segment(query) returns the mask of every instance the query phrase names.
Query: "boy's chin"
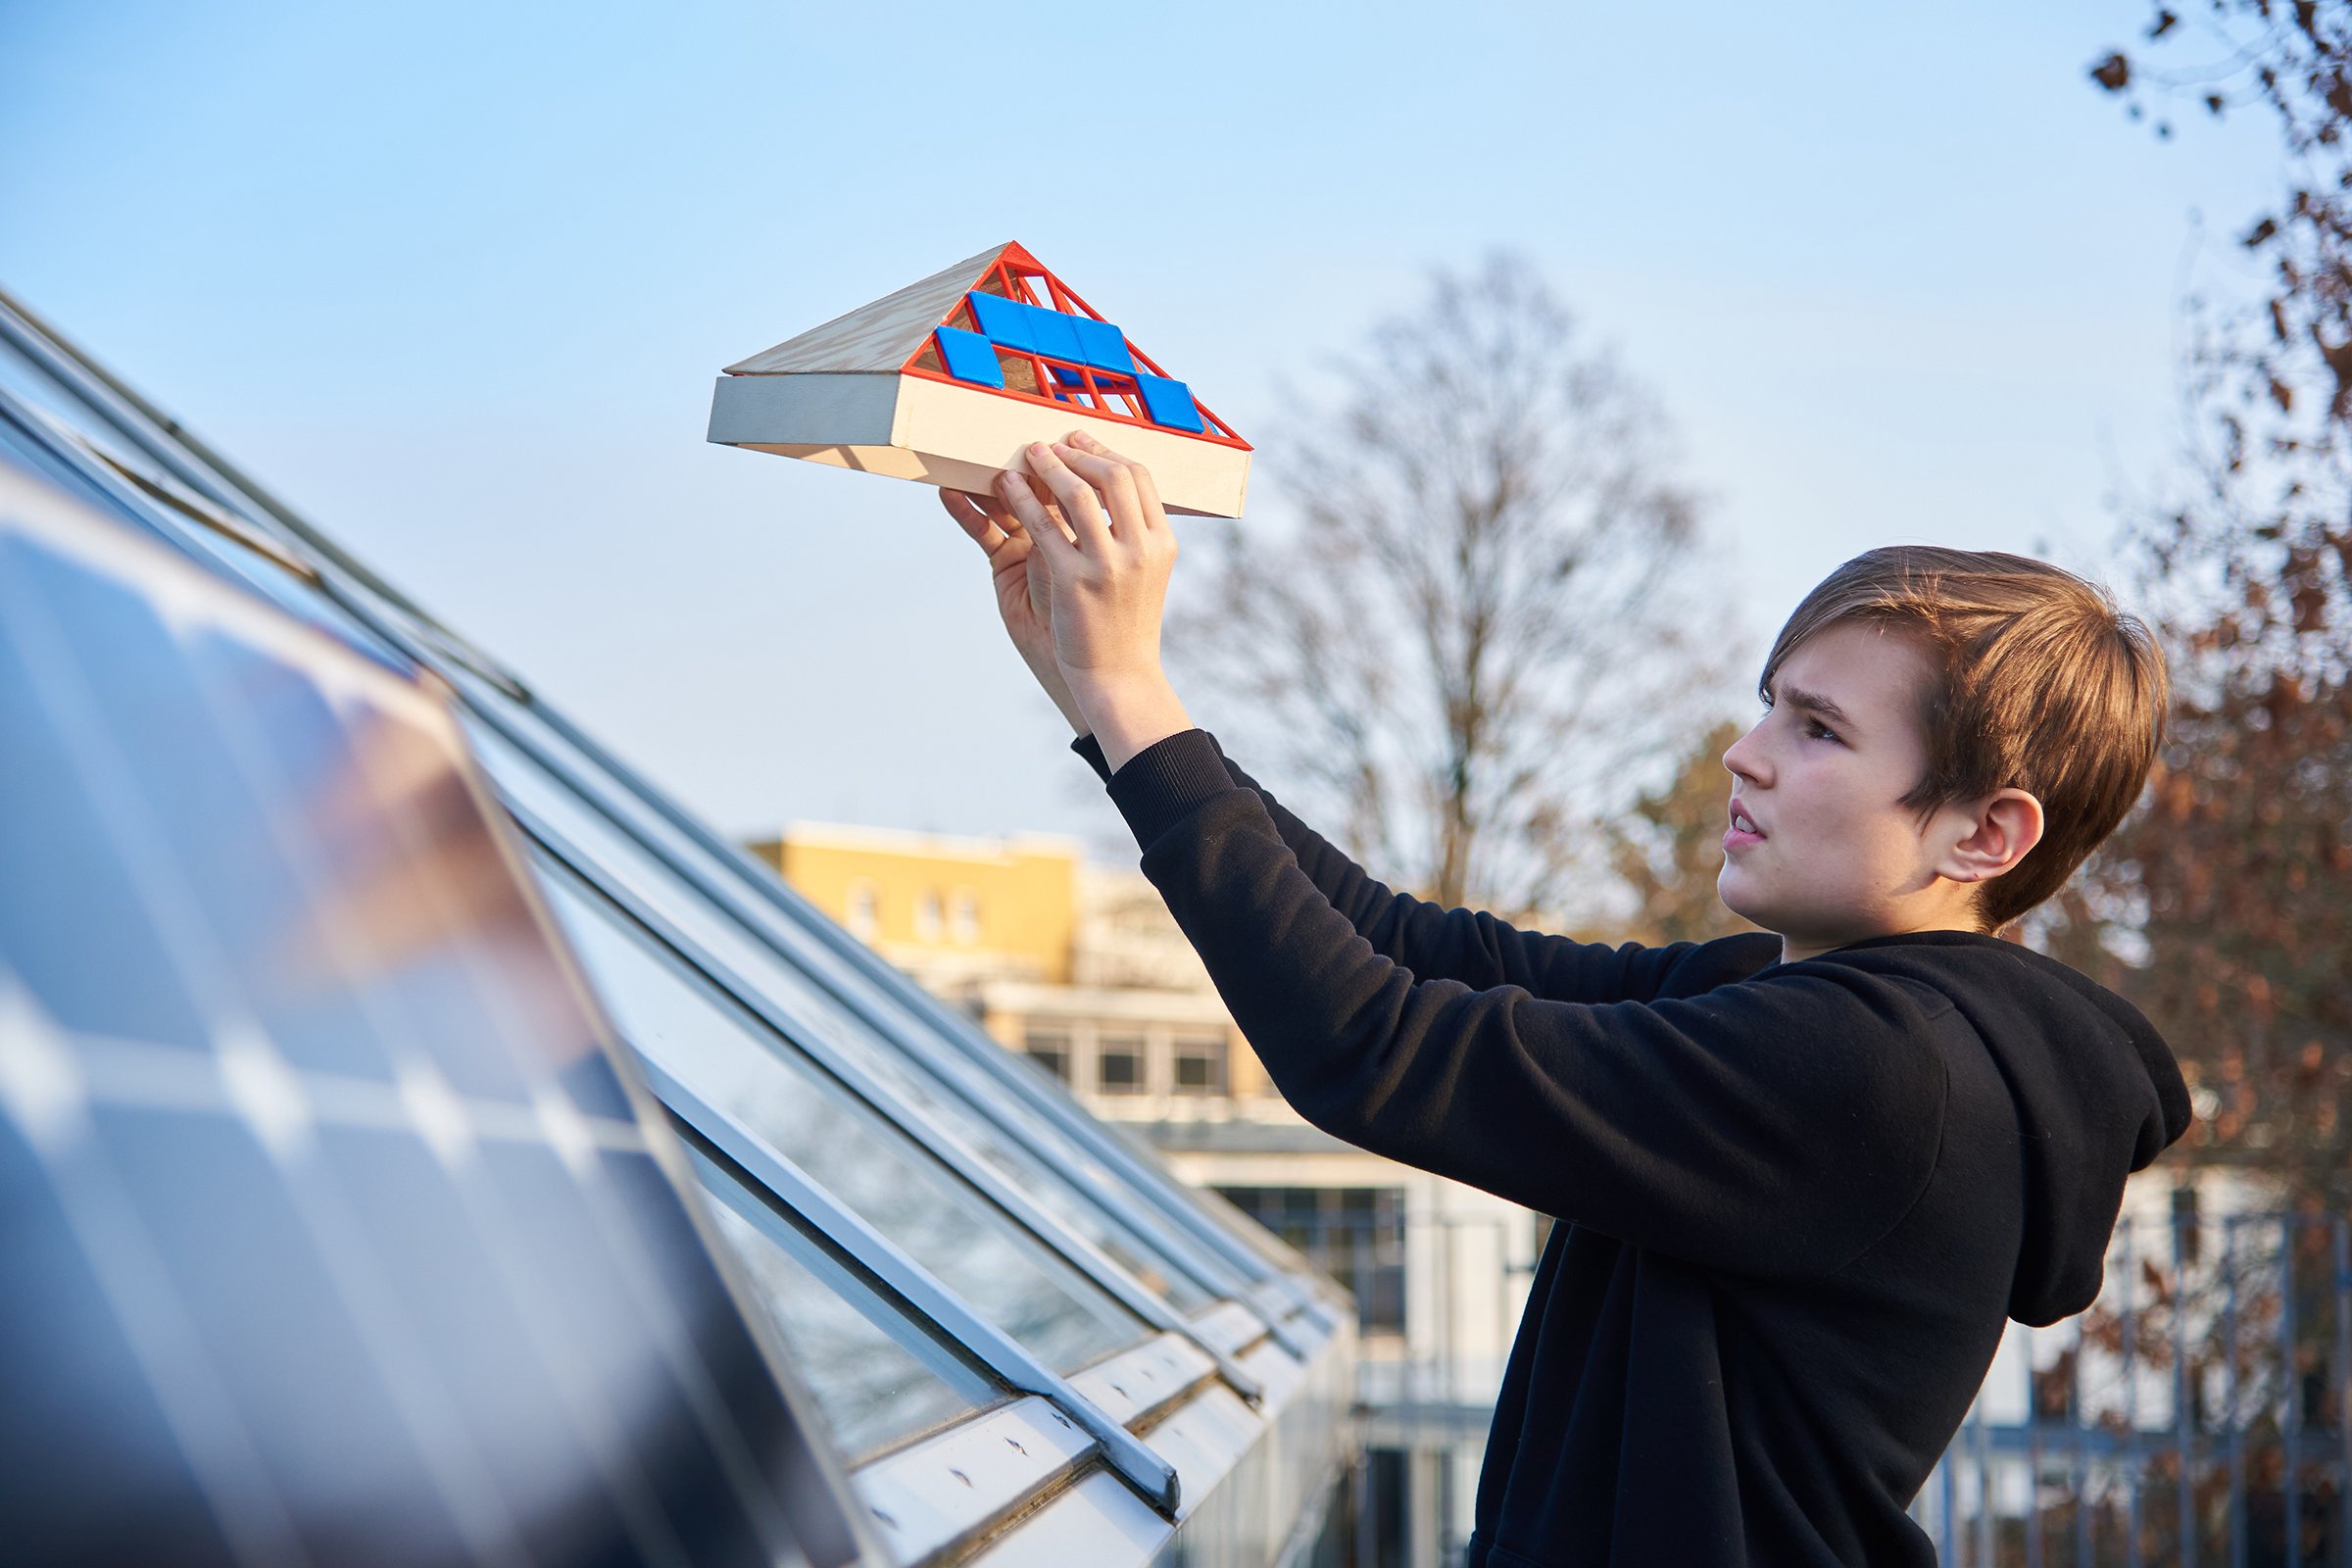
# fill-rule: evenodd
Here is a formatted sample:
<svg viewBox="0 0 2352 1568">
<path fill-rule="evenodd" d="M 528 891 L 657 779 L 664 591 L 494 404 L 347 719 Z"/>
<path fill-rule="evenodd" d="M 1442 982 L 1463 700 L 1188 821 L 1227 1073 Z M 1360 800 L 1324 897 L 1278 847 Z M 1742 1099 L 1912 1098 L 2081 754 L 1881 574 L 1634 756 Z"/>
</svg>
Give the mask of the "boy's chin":
<svg viewBox="0 0 2352 1568">
<path fill-rule="evenodd" d="M 1720 902 L 1733 913 L 1768 931 L 1778 929 L 1772 918 L 1774 911 L 1771 902 L 1761 891 L 1749 885 L 1737 868 L 1727 862 L 1718 877 L 1718 894 Z"/>
</svg>

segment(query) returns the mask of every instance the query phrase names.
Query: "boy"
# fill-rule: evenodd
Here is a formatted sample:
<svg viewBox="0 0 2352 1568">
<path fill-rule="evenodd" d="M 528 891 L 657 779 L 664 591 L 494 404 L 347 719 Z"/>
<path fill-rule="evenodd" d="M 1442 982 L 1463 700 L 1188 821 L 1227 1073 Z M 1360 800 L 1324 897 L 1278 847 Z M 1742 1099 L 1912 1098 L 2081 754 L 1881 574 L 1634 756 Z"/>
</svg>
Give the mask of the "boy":
<svg viewBox="0 0 2352 1568">
<path fill-rule="evenodd" d="M 1006 625 L 1138 837 L 1143 861 L 1280 1091 L 1311 1122 L 1352 1143 L 1557 1216 L 1507 1365 L 1479 1490 L 1467 1566 L 1933 1563 L 1931 1543 L 1904 1513 L 1970 1403 L 2009 1317 L 2044 1325 L 2092 1302 L 2125 1179 L 2185 1131 L 2188 1097 L 2167 1047 L 2133 1007 L 2062 965 L 1989 935 L 2052 893 L 2130 808 L 2152 762 L 2167 699 L 2164 665 L 2145 630 L 2079 578 L 2021 557 L 1916 548 L 1875 551 L 1843 565 L 1800 604 L 1765 662 L 1763 717 L 1723 758 L 1732 778 L 1720 895 L 1765 932 L 1656 949 L 1582 945 L 1392 894 L 1285 811 L 1192 726 L 1158 667 L 1159 615 L 1176 548 L 1146 472 L 1084 437 L 1027 453 L 1036 481 L 946 504 L 989 554 Z"/>
</svg>

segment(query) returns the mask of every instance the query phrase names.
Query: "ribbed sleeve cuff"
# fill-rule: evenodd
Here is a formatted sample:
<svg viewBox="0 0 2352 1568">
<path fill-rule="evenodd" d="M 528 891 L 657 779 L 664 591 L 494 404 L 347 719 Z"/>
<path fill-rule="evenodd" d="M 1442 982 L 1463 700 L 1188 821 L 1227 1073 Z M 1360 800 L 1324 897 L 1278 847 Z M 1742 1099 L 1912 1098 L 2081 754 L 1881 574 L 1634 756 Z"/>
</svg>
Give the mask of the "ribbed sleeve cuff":
<svg viewBox="0 0 2352 1568">
<path fill-rule="evenodd" d="M 1112 777 L 1111 769 L 1097 738 L 1090 732 L 1073 739 L 1070 749 L 1090 765 L 1106 785 Z M 1226 760 L 1228 777 L 1233 778 L 1233 768 L 1212 733 L 1208 739 L 1221 760 Z"/>
<path fill-rule="evenodd" d="M 1097 738 L 1090 732 L 1075 738 L 1070 749 L 1091 766 L 1102 780 L 1107 785 L 1113 776 Z"/>
<path fill-rule="evenodd" d="M 1165 737 L 1129 760 L 1109 780 L 1108 793 L 1142 848 L 1149 849 L 1161 835 L 1215 795 L 1235 788 L 1216 744 L 1206 731 L 1196 728 Z"/>
</svg>

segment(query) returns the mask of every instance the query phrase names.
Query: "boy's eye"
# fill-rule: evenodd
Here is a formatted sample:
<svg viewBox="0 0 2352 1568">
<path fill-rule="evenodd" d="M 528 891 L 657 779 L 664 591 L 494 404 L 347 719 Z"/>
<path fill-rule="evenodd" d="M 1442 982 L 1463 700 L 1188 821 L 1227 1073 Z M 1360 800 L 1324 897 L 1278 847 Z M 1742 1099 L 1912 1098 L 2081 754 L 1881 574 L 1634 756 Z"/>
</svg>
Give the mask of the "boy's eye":
<svg viewBox="0 0 2352 1568">
<path fill-rule="evenodd" d="M 1841 738 L 1817 718 L 1808 717 L 1804 722 L 1803 733 L 1808 736 L 1841 743 Z M 1758 695 L 1763 711 L 1770 713 L 1775 706 L 1773 697 L 1768 693 Z"/>
</svg>

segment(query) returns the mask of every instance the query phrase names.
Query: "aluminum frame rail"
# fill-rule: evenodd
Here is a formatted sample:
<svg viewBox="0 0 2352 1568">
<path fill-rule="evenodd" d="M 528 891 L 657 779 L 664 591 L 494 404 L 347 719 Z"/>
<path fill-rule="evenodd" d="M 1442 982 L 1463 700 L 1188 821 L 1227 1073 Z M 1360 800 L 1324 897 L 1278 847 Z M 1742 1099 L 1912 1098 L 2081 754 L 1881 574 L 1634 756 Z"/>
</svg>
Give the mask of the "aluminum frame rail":
<svg viewBox="0 0 2352 1568">
<path fill-rule="evenodd" d="M 523 832 L 586 889 L 632 921 L 791 1049 L 799 1051 L 848 1092 L 919 1142 L 1041 1245 L 1078 1265 L 1086 1276 L 1153 1329 L 1181 1336 L 1211 1359 L 1222 1380 L 1253 1407 L 1263 1400 L 1263 1386 L 1118 1262 L 1020 1190 L 956 1137 L 847 1055 L 793 1021 L 760 993 L 632 892 L 622 888 L 535 814 L 510 801 L 504 803 Z"/>
<path fill-rule="evenodd" d="M 1045 1397 L 1100 1445 L 1108 1465 L 1149 1503 L 1172 1521 L 1179 1508 L 1177 1470 L 915 1260 L 742 1122 L 708 1102 L 657 1062 L 639 1055 L 640 1065 L 649 1086 L 678 1123 L 720 1152 L 853 1259 L 882 1290 L 959 1344 L 1011 1390 Z"/>
<path fill-rule="evenodd" d="M 742 883 L 787 912 L 796 930 L 850 965 L 907 1011 L 934 1023 L 933 1035 L 955 1036 L 957 1052 L 944 1059 L 926 1039 L 808 968 L 805 956 L 779 941 L 772 928 L 637 824 L 540 742 L 461 686 L 459 694 L 468 710 L 784 962 L 803 973 L 924 1068 L 956 1098 L 977 1105 L 975 1075 L 994 1093 L 1011 1089 L 1035 1112 L 1126 1177 L 1163 1199 L 1145 1210 L 1119 1206 L 1118 1217 L 1177 1261 L 1189 1250 L 1196 1261 L 1187 1270 L 1202 1287 L 1227 1293 L 1258 1312 L 1286 1348 L 1302 1355 L 1307 1346 L 1262 1298 L 1267 1293 L 1281 1297 L 1283 1305 L 1307 1312 L 1324 1331 L 1338 1321 L 1330 1304 L 1198 1212 L 1200 1198 L 1144 1162 L 1074 1105 L 1064 1105 L 998 1044 L 815 912 L 767 896 L 799 897 L 749 853 L 714 837 L 540 703 L 523 704 L 533 719 L 546 725 L 704 853 L 723 860 Z M 1072 1184 L 1091 1191 L 1092 1173 L 1072 1168 L 1060 1149 L 1010 1130 L 1028 1152 Z M 1203 1240 L 1244 1288 L 1203 1276 L 1198 1261 Z M 1172 1247 L 1165 1222 L 1181 1224 L 1186 1241 Z"/>
<path fill-rule="evenodd" d="M 870 1030 L 911 1077 L 959 1106 L 995 1115 L 994 1084 L 975 1080 L 958 1057 L 943 1063 L 922 1038 L 828 976 L 758 917 L 648 834 L 558 757 L 552 756 L 506 713 L 473 706 L 467 710 L 574 805 L 716 914 L 730 939 L 744 941 Z M 1053 1140 L 1029 1136 L 1016 1122 L 999 1122 L 1007 1140 L 1085 1200 L 1161 1254 L 1163 1260 L 1209 1296 L 1257 1306 L 1252 1295 L 1265 1281 L 1244 1277 L 1203 1253 L 1188 1237 L 1161 1224 L 1158 1207 L 1118 1201 L 1101 1192 L 1102 1180 L 1117 1173 L 1073 1162 L 1072 1152 Z M 915 1104 L 909 1111 L 924 1128 L 947 1132 L 927 1108 Z M 484 757 L 494 781 L 502 776 L 494 757 Z M 509 791 L 509 806 L 531 809 Z M 1298 1352 L 1303 1348 L 1288 1339 L 1285 1347 Z M 1271 1330 L 1278 1314 L 1263 1314 Z"/>
</svg>

